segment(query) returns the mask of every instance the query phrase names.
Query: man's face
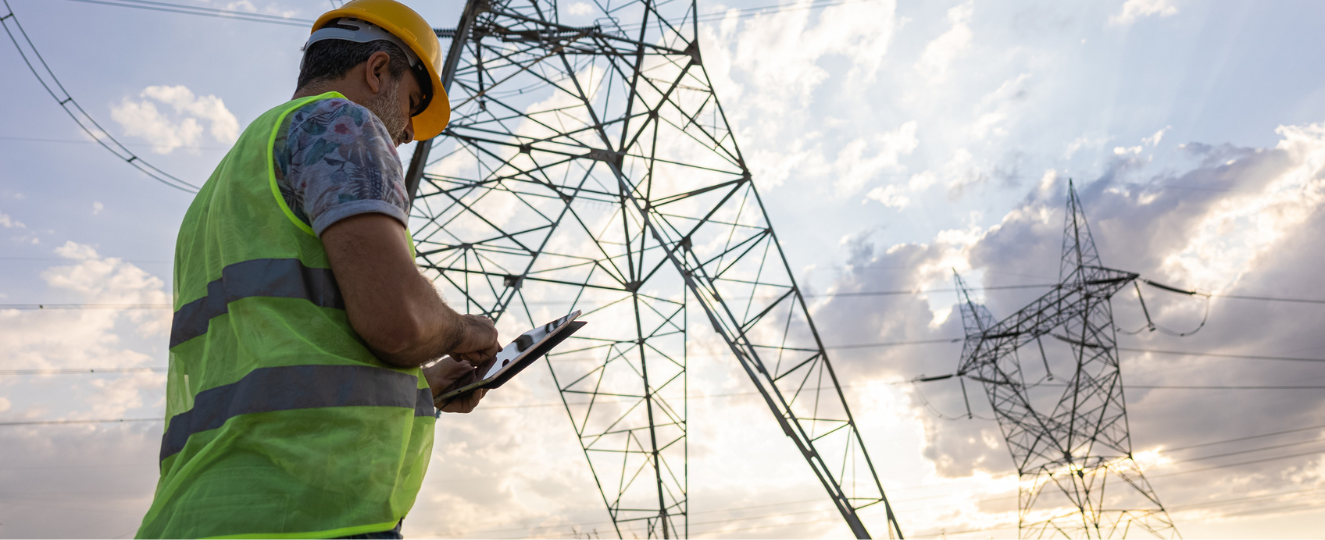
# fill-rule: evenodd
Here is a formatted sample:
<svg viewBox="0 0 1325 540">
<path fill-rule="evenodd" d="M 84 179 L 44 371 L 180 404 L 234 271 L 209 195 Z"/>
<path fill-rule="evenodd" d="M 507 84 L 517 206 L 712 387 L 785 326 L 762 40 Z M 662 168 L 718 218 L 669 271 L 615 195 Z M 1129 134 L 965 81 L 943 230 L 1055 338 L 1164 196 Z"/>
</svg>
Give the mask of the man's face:
<svg viewBox="0 0 1325 540">
<path fill-rule="evenodd" d="M 423 93 L 415 76 L 407 71 L 397 78 L 388 79 L 382 90 L 365 106 L 370 110 L 382 121 L 391 135 L 396 146 L 411 142 L 414 137 L 412 116 L 418 112 L 416 108 L 423 102 Z"/>
</svg>

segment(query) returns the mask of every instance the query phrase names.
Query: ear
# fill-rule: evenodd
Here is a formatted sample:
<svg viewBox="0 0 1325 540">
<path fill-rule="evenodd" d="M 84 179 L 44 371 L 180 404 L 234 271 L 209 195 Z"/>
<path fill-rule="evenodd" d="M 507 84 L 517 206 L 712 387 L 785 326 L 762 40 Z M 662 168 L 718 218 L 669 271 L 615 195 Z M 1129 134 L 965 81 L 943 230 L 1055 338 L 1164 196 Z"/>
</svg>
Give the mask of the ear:
<svg viewBox="0 0 1325 540">
<path fill-rule="evenodd" d="M 380 93 L 384 85 L 390 77 L 389 69 L 390 57 L 386 52 L 378 51 L 372 54 L 365 62 L 365 82 L 374 94 Z"/>
</svg>

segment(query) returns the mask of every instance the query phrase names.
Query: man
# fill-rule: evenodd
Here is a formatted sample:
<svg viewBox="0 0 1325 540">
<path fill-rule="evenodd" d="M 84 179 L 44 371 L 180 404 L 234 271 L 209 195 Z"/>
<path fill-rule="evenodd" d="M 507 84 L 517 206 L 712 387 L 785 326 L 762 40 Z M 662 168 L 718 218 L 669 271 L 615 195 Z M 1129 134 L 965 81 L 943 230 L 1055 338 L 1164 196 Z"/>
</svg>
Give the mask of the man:
<svg viewBox="0 0 1325 540">
<path fill-rule="evenodd" d="M 435 421 L 432 397 L 498 351 L 498 335 L 490 319 L 452 312 L 413 264 L 413 244 L 406 228 L 408 204 L 396 145 L 439 135 L 449 119 L 449 104 L 439 78 L 442 50 L 429 24 L 415 12 L 392 0 L 355 0 L 318 18 L 306 47 L 294 99 L 262 115 L 251 124 L 200 191 L 187 212 L 177 239 L 166 426 L 160 453 L 160 481 L 139 533 L 139 537 L 399 537 L 400 523 L 413 504 L 429 462 Z M 445 407 L 447 412 L 470 412 L 483 396 L 479 393 Z"/>
</svg>

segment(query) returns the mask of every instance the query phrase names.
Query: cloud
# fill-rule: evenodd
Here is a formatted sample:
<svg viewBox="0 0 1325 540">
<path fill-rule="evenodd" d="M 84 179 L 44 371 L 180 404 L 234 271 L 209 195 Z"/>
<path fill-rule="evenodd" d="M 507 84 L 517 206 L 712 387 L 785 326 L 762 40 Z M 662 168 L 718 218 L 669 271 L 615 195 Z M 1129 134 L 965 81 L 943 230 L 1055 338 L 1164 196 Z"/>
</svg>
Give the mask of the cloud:
<svg viewBox="0 0 1325 540">
<path fill-rule="evenodd" d="M 1076 184 L 1104 264 L 1179 287 L 1284 297 L 1317 297 L 1318 269 L 1325 261 L 1319 238 L 1325 238 L 1325 192 L 1325 123 L 1279 127 L 1279 142 L 1269 149 L 1195 144 L 1172 150 L 1193 165 L 1152 167 L 1131 149 L 1107 158 L 1107 168 L 1096 179 Z M 1313 426 L 1325 411 L 1325 396 L 1285 392 L 1183 391 L 1142 386 L 1318 384 L 1325 379 L 1313 365 L 1210 357 L 1200 353 L 1312 355 L 1321 348 L 1312 329 L 1320 323 L 1315 309 L 1263 302 L 1215 300 L 1205 329 L 1189 338 L 1177 338 L 1154 333 L 1118 334 L 1122 348 L 1193 351 L 1192 356 L 1121 351 L 1129 418 L 1134 452 L 1151 478 L 1213 465 L 1232 464 L 1216 476 L 1176 475 L 1155 483 L 1159 499 L 1172 507 L 1203 501 L 1320 487 L 1322 465 L 1313 457 L 1246 463 L 1202 460 L 1203 456 L 1255 446 L 1180 448 L 1226 438 Z M 835 293 L 951 287 L 951 268 L 956 268 L 974 288 L 1056 282 L 1066 184 L 1050 169 L 1024 200 L 993 226 L 942 231 L 928 242 L 875 246 L 865 238 L 853 240 L 852 255 L 833 287 Z M 908 386 L 910 404 L 925 428 L 924 452 L 941 478 L 968 480 L 1010 478 L 1012 463 L 981 387 L 967 383 L 967 396 L 954 381 Z M 816 304 L 815 320 L 828 343 L 940 340 L 964 335 L 960 318 L 948 316 L 955 301 L 953 293 L 938 291 L 926 294 L 878 298 L 869 302 L 845 294 Z M 837 352 L 834 358 L 840 378 L 854 381 L 906 379 L 953 372 L 962 352 L 959 342 Z M 1189 331 L 1201 322 L 1205 301 L 1141 286 L 1151 318 L 1166 327 Z M 1045 292 L 1041 289 L 984 289 L 975 293 L 999 320 Z M 1144 326 L 1145 319 L 1131 289 L 1112 298 L 1115 321 L 1124 331 Z M 1245 512 L 1247 507 L 1228 506 L 1175 511 L 1178 526 Z M 953 521 L 1005 519 L 1015 508 L 1015 496 L 1007 509 L 973 506 Z M 1325 432 L 1316 430 L 1263 443 L 1320 440 Z M 1070 363 L 1049 349 L 1054 373 L 1070 373 Z M 1298 510 L 1267 507 L 1265 517 Z M 976 419 L 965 420 L 968 400 Z"/>
<path fill-rule="evenodd" d="M 894 130 L 866 138 L 862 137 L 854 139 L 841 149 L 834 163 L 834 168 L 838 177 L 835 186 L 840 196 L 853 195 L 880 172 L 887 169 L 900 170 L 904 169 L 899 162 L 900 157 L 912 153 L 919 144 L 916 134 L 917 125 L 916 121 L 908 121 Z"/>
<path fill-rule="evenodd" d="M 983 98 L 978 109 L 985 110 L 969 128 L 975 140 L 983 139 L 990 135 L 999 136 L 1005 136 L 1010 132 L 1002 125 L 1013 118 L 1013 110 L 1014 106 L 1026 100 L 1028 92 L 1027 84 L 1030 74 L 1024 73 L 1002 83 L 998 89 Z"/>
<path fill-rule="evenodd" d="M 1159 130 L 1151 136 L 1142 139 L 1143 143 L 1153 147 L 1157 146 L 1165 134 L 1172 126 L 1167 126 L 1164 128 Z"/>
<path fill-rule="evenodd" d="M 1103 146 L 1107 141 L 1107 137 L 1091 137 L 1083 135 L 1071 141 L 1065 146 L 1064 159 L 1070 159 L 1078 151 L 1084 148 Z"/>
<path fill-rule="evenodd" d="M 583 2 L 575 2 L 569 6 L 568 11 L 569 14 L 577 16 L 589 15 L 594 11 L 590 4 Z"/>
<path fill-rule="evenodd" d="M 234 2 L 230 2 L 223 5 L 223 9 L 235 11 L 245 11 L 257 14 L 260 10 L 249 0 L 239 0 Z M 261 12 L 270 15 L 274 15 L 282 17 L 291 17 L 299 14 L 298 10 L 283 10 L 271 5 L 263 6 Z"/>
<path fill-rule="evenodd" d="M 905 123 L 884 135 L 857 137 L 855 133 L 879 133 L 876 126 L 864 132 L 843 124 L 824 130 L 822 107 L 862 107 L 873 99 L 864 90 L 880 75 L 896 30 L 895 1 L 847 3 L 816 10 L 788 9 L 743 20 L 732 10 L 719 24 L 700 24 L 700 42 L 704 44 L 704 68 L 723 105 L 725 113 L 739 140 L 754 178 L 761 190 L 773 189 L 791 177 L 800 180 L 832 180 L 821 184 L 832 187 L 840 180 L 844 189 L 861 189 L 872 171 L 892 166 L 889 156 L 906 156 L 915 131 Z M 823 86 L 831 77 L 841 77 L 845 83 Z M 841 122 L 865 121 L 852 117 Z M 889 120 L 890 127 L 898 125 L 899 120 Z"/>
<path fill-rule="evenodd" d="M 1183 279 L 1193 286 L 1208 290 L 1219 290 L 1236 285 L 1243 273 L 1249 269 L 1249 263 L 1307 220 L 1325 200 L 1325 180 L 1317 176 L 1325 165 L 1325 124 L 1313 124 L 1304 126 L 1281 126 L 1276 131 L 1282 138 L 1275 149 L 1293 165 L 1279 172 L 1260 192 L 1231 194 L 1218 204 L 1187 232 L 1188 243 L 1180 250 L 1166 257 L 1161 267 L 1170 277 Z M 1215 167 L 1232 173 L 1246 167 L 1256 167 L 1256 156 L 1233 156 Z"/>
<path fill-rule="evenodd" d="M 98 201 L 93 201 L 93 215 L 99 214 L 100 212 L 104 210 L 104 204 Z"/>
<path fill-rule="evenodd" d="M 974 154 L 968 148 L 959 148 L 941 169 L 943 177 L 947 178 L 947 186 L 949 190 L 950 197 L 955 198 L 959 197 L 969 188 L 985 182 L 989 177 L 976 162 Z"/>
<path fill-rule="evenodd" d="M 19 221 L 15 220 L 10 216 L 0 212 L 0 226 L 7 228 L 26 228 L 26 225 Z"/>
<path fill-rule="evenodd" d="M 911 176 L 908 182 L 902 185 L 892 184 L 874 188 L 866 196 L 866 200 L 875 200 L 889 207 L 900 209 L 907 207 L 910 202 L 909 194 L 920 193 L 938 181 L 937 176 L 929 170 Z"/>
<path fill-rule="evenodd" d="M 948 9 L 947 17 L 952 26 L 948 31 L 928 43 L 914 66 L 917 71 L 929 78 L 936 80 L 944 78 L 951 63 L 969 47 L 973 38 L 973 33 L 969 24 L 973 14 L 973 1 Z"/>
<path fill-rule="evenodd" d="M 124 130 L 127 135 L 141 137 L 153 145 L 153 151 L 162 154 L 171 153 L 175 148 L 199 146 L 206 122 L 209 126 L 207 130 L 217 142 L 228 143 L 235 141 L 240 133 L 237 119 L 225 106 L 221 99 L 213 95 L 195 96 L 193 92 L 184 86 L 149 86 L 140 93 L 138 101 L 125 97 L 120 104 L 112 107 L 112 117 Z M 174 114 L 163 113 L 158 109 L 157 104 L 170 106 Z"/>
<path fill-rule="evenodd" d="M 156 479 L 156 457 L 161 435 L 161 423 L 134 423 L 9 426 L 0 431 L 0 447 L 5 448 L 6 464 L 0 468 L 0 484 L 5 486 L 6 503 L 0 506 L 0 518 L 8 535 L 41 536 L 43 528 L 61 537 L 130 535 L 148 506 Z M 0 364 L 13 369 L 76 369 L 158 367 L 166 364 L 165 342 L 170 320 L 170 310 L 73 309 L 24 311 L 0 308 Z M 161 418 L 164 403 L 165 375 L 156 371 L 87 375 L 32 375 L 0 377 L 0 420 L 26 421 L 132 418 Z M 163 281 L 120 259 L 100 256 L 93 247 L 68 241 L 54 251 L 67 261 L 40 272 L 46 290 L 36 291 L 51 302 L 114 304 L 169 303 Z M 107 515 L 92 522 L 53 519 L 67 505 L 96 506 Z"/>
<path fill-rule="evenodd" d="M 1177 8 L 1170 4 L 1170 0 L 1127 0 L 1122 7 L 1120 13 L 1110 17 L 1109 24 L 1119 26 L 1127 26 L 1142 18 L 1153 16 L 1168 17 L 1178 13 Z"/>
<path fill-rule="evenodd" d="M 155 367 L 165 365 L 164 342 L 171 320 L 169 309 L 82 309 L 26 311 L 7 309 L 0 312 L 0 363 L 16 369 L 75 369 Z M 159 414 L 165 381 L 161 373 L 137 372 L 102 377 L 30 376 L 0 379 L 0 390 L 10 402 L 7 417 L 45 420 L 52 419 L 121 418 L 132 412 L 149 417 Z M 39 274 L 47 289 L 39 294 L 56 303 L 135 305 L 171 303 L 162 280 L 118 258 L 100 256 L 93 247 L 68 241 L 54 251 L 67 262 L 47 268 Z"/>
</svg>

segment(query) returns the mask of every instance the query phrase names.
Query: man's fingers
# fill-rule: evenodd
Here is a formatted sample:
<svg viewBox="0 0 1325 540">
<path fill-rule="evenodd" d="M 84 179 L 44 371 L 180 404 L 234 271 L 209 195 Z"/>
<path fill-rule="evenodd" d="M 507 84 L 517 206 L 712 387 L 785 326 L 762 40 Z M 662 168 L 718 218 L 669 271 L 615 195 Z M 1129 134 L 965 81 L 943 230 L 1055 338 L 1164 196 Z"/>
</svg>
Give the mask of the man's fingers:
<svg viewBox="0 0 1325 540">
<path fill-rule="evenodd" d="M 447 404 L 442 410 L 443 412 L 454 413 L 467 413 L 472 412 L 487 393 L 487 389 L 480 389 L 469 393 Z"/>
<path fill-rule="evenodd" d="M 472 362 L 467 359 L 458 359 L 448 367 L 448 376 L 453 379 L 458 378 L 472 371 L 477 368 Z"/>
<path fill-rule="evenodd" d="M 469 352 L 483 350 L 489 347 L 491 343 L 496 343 L 497 333 L 493 321 L 487 317 L 476 315 L 464 315 L 464 336 L 460 347 L 456 352 Z"/>
</svg>

